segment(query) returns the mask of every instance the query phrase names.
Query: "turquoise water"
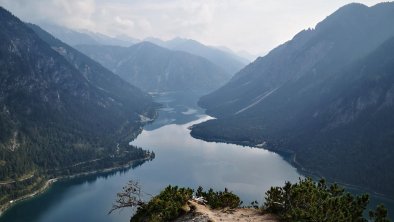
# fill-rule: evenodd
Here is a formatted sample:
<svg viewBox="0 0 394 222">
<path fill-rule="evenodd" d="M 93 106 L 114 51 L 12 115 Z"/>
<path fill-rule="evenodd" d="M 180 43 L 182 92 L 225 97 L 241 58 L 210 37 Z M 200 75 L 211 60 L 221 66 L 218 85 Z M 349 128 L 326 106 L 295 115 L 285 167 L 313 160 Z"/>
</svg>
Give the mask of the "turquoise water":
<svg viewBox="0 0 394 222">
<path fill-rule="evenodd" d="M 287 180 L 296 181 L 300 175 L 295 168 L 290 165 L 278 154 L 261 149 L 221 143 L 211 143 L 195 139 L 190 136 L 188 127 L 198 122 L 204 121 L 210 118 L 194 105 L 197 97 L 190 97 L 184 94 L 172 94 L 168 95 L 162 95 L 156 100 L 164 104 L 157 120 L 143 131 L 132 144 L 154 151 L 156 155 L 155 159 L 135 168 L 112 173 L 79 178 L 56 182 L 47 192 L 37 197 L 20 203 L 8 211 L 0 218 L 0 222 L 27 222 L 31 221 L 44 222 L 95 221 L 95 222 L 128 221 L 132 213 L 130 209 L 126 209 L 107 215 L 117 194 L 129 180 L 136 180 L 140 182 L 145 192 L 156 195 L 161 189 L 169 184 L 196 188 L 200 185 L 206 188 L 224 189 L 226 187 L 240 195 L 245 203 L 249 203 L 254 200 L 262 201 L 266 190 L 272 185 L 281 185 Z"/>
<path fill-rule="evenodd" d="M 272 186 L 283 185 L 285 181 L 297 181 L 300 176 L 296 169 L 277 154 L 266 150 L 229 144 L 206 142 L 192 138 L 189 133 L 188 127 L 194 124 L 209 119 L 195 104 L 197 96 L 191 96 L 183 94 L 165 94 L 155 98 L 164 105 L 158 119 L 143 131 L 132 144 L 154 151 L 157 155 L 154 160 L 126 170 L 56 182 L 47 192 L 37 197 L 20 203 L 8 211 L 0 218 L 0 222 L 66 222 L 75 221 L 114 222 L 129 221 L 132 211 L 127 209 L 107 215 L 117 194 L 129 180 L 138 180 L 146 193 L 155 195 L 168 184 L 196 188 L 200 185 L 206 188 L 224 189 L 226 187 L 238 194 L 246 204 L 254 200 L 261 202 L 264 198 L 264 192 Z M 381 202 L 378 198 L 373 200 Z"/>
</svg>

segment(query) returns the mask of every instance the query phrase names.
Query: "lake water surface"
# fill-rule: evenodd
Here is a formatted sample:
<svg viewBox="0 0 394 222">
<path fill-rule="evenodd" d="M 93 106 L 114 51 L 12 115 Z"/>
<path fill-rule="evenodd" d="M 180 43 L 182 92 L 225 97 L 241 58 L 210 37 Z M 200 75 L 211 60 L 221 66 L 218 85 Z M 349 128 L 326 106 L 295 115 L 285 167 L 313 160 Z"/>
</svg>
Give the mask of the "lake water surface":
<svg viewBox="0 0 394 222">
<path fill-rule="evenodd" d="M 285 181 L 297 181 L 300 176 L 296 169 L 277 154 L 263 149 L 220 143 L 213 143 L 195 139 L 190 136 L 188 127 L 196 123 L 208 120 L 210 117 L 203 114 L 202 110 L 195 106 L 197 95 L 193 96 L 175 93 L 156 96 L 157 101 L 163 104 L 159 117 L 152 125 L 145 127 L 145 129 L 132 144 L 154 151 L 156 155 L 155 159 L 137 167 L 116 172 L 72 179 L 55 183 L 47 192 L 35 198 L 19 203 L 0 218 L 0 222 L 27 222 L 31 221 L 44 222 L 64 222 L 77 221 L 114 222 L 129 221 L 132 212 L 127 209 L 107 215 L 117 194 L 129 180 L 138 180 L 146 193 L 156 194 L 167 185 L 176 185 L 196 188 L 200 185 L 205 188 L 224 189 L 225 187 L 239 195 L 245 203 L 249 203 L 255 199 L 261 203 L 264 198 L 264 192 L 272 186 L 282 186 Z"/>
</svg>

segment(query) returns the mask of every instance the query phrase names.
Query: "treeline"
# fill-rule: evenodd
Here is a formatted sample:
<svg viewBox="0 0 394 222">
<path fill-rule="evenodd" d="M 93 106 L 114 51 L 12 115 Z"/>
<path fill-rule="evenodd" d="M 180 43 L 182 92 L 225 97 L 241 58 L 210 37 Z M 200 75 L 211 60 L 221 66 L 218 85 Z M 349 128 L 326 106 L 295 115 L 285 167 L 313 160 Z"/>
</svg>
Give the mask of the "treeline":
<svg viewBox="0 0 394 222">
<path fill-rule="evenodd" d="M 16 182 L 0 185 L 0 206 L 9 203 L 9 201 L 31 193 L 38 190 L 40 188 L 46 183 L 46 179 L 45 177 L 41 177 L 37 175 L 33 175 L 33 176 L 27 179 L 20 181 L 14 181 Z"/>
<path fill-rule="evenodd" d="M 79 163 L 73 165 L 55 169 L 41 169 L 36 167 L 31 176 L 26 179 L 20 178 L 14 178 L 2 182 L 5 184 L 0 184 L 0 205 L 5 204 L 12 200 L 35 191 L 42 187 L 49 178 L 65 177 L 77 174 L 98 171 L 106 169 L 122 167 L 128 164 L 133 167 L 141 164 L 147 160 L 151 160 L 155 158 L 155 153 L 135 147 L 131 147 L 126 150 L 120 150 L 119 153 L 111 154 L 103 158 Z"/>
<path fill-rule="evenodd" d="M 90 161 L 82 162 L 77 164 L 62 168 L 58 169 L 52 169 L 47 171 L 46 174 L 53 177 L 62 176 L 66 176 L 81 173 L 94 171 L 98 171 L 102 169 L 107 169 L 121 167 L 127 164 L 133 165 L 132 161 L 133 162 L 143 162 L 146 160 L 151 160 L 155 158 L 155 153 L 148 151 L 142 149 L 142 148 L 133 147 L 126 151 L 122 150 L 119 154 L 112 154 L 103 158 Z"/>
</svg>

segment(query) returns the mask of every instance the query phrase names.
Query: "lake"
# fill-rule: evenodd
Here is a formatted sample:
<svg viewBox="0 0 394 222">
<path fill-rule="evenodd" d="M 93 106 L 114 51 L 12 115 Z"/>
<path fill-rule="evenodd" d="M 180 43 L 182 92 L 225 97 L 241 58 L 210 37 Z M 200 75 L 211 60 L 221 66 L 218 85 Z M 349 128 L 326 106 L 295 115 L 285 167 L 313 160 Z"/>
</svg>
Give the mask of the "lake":
<svg viewBox="0 0 394 222">
<path fill-rule="evenodd" d="M 167 185 L 176 185 L 196 188 L 200 185 L 207 189 L 211 188 L 223 190 L 225 187 L 239 195 L 246 205 L 255 199 L 261 203 L 264 198 L 264 193 L 272 186 L 282 186 L 285 181 L 296 182 L 300 176 L 296 169 L 287 162 L 278 154 L 262 149 L 222 143 L 213 143 L 195 139 L 190 136 L 188 127 L 211 118 L 195 105 L 199 94 L 190 95 L 183 93 L 168 93 L 155 96 L 157 102 L 164 104 L 159 113 L 159 117 L 153 124 L 146 126 L 143 132 L 131 143 L 155 152 L 156 158 L 139 166 L 115 172 L 71 179 L 57 182 L 43 194 L 29 200 L 21 202 L 7 212 L 0 218 L 0 222 L 27 222 L 31 221 L 44 222 L 62 222 L 77 221 L 114 222 L 129 221 L 132 212 L 128 209 L 117 211 L 110 215 L 107 214 L 116 198 L 116 193 L 121 191 L 123 186 L 130 180 L 139 181 L 144 191 L 150 194 L 156 194 Z"/>
</svg>

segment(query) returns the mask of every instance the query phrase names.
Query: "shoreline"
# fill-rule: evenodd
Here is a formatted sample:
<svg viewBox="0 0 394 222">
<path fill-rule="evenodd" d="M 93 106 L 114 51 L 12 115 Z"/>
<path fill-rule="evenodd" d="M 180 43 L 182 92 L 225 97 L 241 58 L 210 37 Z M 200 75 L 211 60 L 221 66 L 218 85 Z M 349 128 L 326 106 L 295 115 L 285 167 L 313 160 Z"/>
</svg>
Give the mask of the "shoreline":
<svg viewBox="0 0 394 222">
<path fill-rule="evenodd" d="M 287 149 L 278 149 L 266 147 L 260 147 L 253 143 L 249 141 L 241 141 L 218 139 L 207 139 L 203 137 L 190 134 L 193 138 L 202 140 L 208 142 L 224 143 L 228 144 L 232 144 L 251 147 L 259 149 L 264 149 L 275 153 L 279 155 L 287 161 L 293 166 L 301 173 L 305 175 L 302 176 L 309 176 L 315 179 L 318 178 L 325 178 L 328 183 L 335 183 L 344 187 L 347 189 L 351 189 L 359 191 L 365 192 L 371 196 L 380 198 L 385 199 L 389 201 L 394 202 L 394 197 L 382 194 L 378 192 L 368 188 L 362 187 L 358 185 L 350 184 L 339 180 L 335 180 L 329 177 L 324 177 L 320 174 L 318 172 L 314 172 L 303 167 L 304 166 L 297 161 L 295 152 Z"/>
<path fill-rule="evenodd" d="M 152 155 L 151 155 L 144 158 L 143 158 L 132 160 L 127 163 L 120 166 L 113 167 L 83 172 L 78 173 L 66 176 L 62 176 L 54 178 L 49 179 L 45 181 L 45 184 L 38 189 L 30 193 L 15 199 L 11 200 L 7 203 L 3 205 L 0 205 L 0 218 L 6 211 L 10 209 L 18 203 L 32 198 L 42 194 L 46 192 L 54 183 L 60 180 L 64 180 L 71 179 L 78 177 L 82 177 L 101 173 L 106 173 L 123 169 L 126 169 L 132 166 L 132 164 L 136 162 L 137 161 L 142 161 L 144 162 L 148 160 L 152 159 Z"/>
<path fill-rule="evenodd" d="M 33 192 L 20 197 L 9 201 L 9 202 L 1 206 L 0 207 L 0 217 L 8 210 L 14 206 L 16 204 L 22 201 L 32 198 L 45 192 L 51 185 L 57 181 L 57 178 L 54 178 L 47 180 L 43 186 L 42 186 L 37 190 L 33 191 Z"/>
</svg>

